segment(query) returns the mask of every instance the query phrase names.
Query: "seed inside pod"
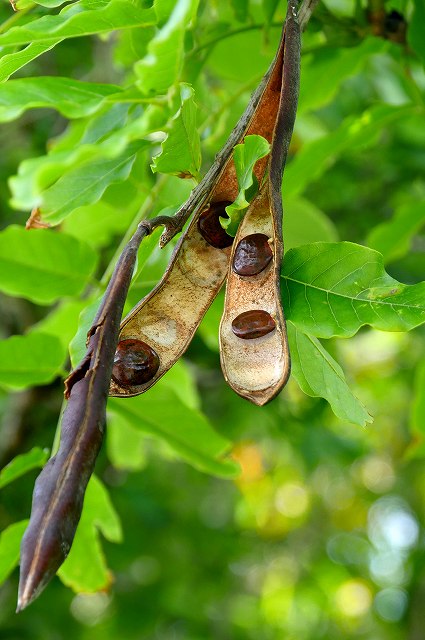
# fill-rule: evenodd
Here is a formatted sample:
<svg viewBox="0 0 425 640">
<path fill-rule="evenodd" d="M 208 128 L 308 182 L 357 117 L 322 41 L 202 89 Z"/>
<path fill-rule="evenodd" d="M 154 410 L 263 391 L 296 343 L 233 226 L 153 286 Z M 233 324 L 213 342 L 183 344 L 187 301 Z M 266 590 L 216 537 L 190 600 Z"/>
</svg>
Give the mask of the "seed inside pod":
<svg viewBox="0 0 425 640">
<path fill-rule="evenodd" d="M 158 354 L 154 350 L 154 349 L 144 342 L 136 339 L 125 339 L 118 343 L 114 359 L 114 363 L 112 371 L 112 376 L 118 384 L 124 387 L 137 386 L 145 383 L 152 379 L 158 370 L 160 362 Z"/>
<path fill-rule="evenodd" d="M 232 322 L 232 332 L 238 337 L 242 339 L 255 339 L 266 335 L 274 330 L 277 325 L 271 315 L 266 310 L 251 310 L 242 313 L 235 318 Z"/>
<path fill-rule="evenodd" d="M 240 241 L 237 246 L 234 254 L 233 263 L 233 269 L 238 275 L 245 276 L 250 276 L 258 274 L 266 268 L 272 259 L 273 253 L 268 241 L 269 239 L 267 235 L 258 233 L 247 236 Z"/>
<path fill-rule="evenodd" d="M 198 222 L 198 230 L 207 242 L 214 247 L 222 249 L 231 246 L 234 238 L 228 235 L 221 225 L 219 220 L 220 216 L 226 218 L 228 217 L 225 208 L 232 203 L 224 200 L 223 202 L 212 203 L 200 216 Z"/>
</svg>

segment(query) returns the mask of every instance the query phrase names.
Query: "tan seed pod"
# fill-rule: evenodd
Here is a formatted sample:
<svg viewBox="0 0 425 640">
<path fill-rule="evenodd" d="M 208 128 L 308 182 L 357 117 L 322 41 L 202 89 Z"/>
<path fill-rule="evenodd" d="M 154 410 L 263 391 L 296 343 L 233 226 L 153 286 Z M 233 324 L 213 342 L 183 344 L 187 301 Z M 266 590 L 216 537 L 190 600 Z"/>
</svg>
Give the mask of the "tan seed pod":
<svg viewBox="0 0 425 640">
<path fill-rule="evenodd" d="M 231 250 L 227 243 L 211 242 L 211 238 L 204 230 L 199 220 L 208 211 L 222 209 L 222 216 L 226 204 L 235 200 L 238 190 L 235 168 L 231 154 L 233 147 L 242 141 L 246 135 L 254 134 L 261 135 L 270 142 L 276 138 L 275 132 L 278 127 L 284 71 L 287 65 L 284 56 L 287 49 L 287 28 L 292 33 L 296 19 L 293 3 L 289 3 L 287 17 L 278 51 L 270 68 L 252 99 L 249 106 L 232 133 L 226 146 L 218 156 L 216 162 L 195 191 L 203 195 L 203 182 L 210 187 L 203 197 L 198 198 L 201 204 L 197 209 L 189 226 L 180 238 L 164 276 L 154 290 L 138 304 L 122 322 L 119 340 L 139 340 L 148 345 L 159 356 L 159 367 L 149 380 L 140 384 L 127 384 L 132 376 L 123 375 L 122 380 L 126 383 L 120 383 L 117 378 L 111 380 L 110 395 L 124 397 L 137 395 L 147 390 L 161 378 L 181 356 L 188 346 L 205 313 L 220 289 L 227 275 Z M 260 184 L 270 166 L 268 158 L 257 161 L 254 172 Z M 295 44 L 299 54 L 299 39 Z M 211 183 L 211 175 L 216 176 Z"/>
</svg>

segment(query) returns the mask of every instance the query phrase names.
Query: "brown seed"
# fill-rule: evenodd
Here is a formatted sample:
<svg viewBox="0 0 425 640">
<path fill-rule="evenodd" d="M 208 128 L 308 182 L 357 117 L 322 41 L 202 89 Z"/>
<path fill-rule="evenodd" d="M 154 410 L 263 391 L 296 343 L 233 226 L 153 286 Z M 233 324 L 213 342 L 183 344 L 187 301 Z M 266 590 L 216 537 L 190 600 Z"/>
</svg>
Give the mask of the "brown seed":
<svg viewBox="0 0 425 640">
<path fill-rule="evenodd" d="M 266 268 L 272 259 L 273 253 L 268 241 L 269 239 L 267 235 L 258 233 L 247 236 L 240 241 L 237 246 L 234 254 L 233 263 L 233 269 L 238 275 L 245 276 L 250 276 L 258 274 Z"/>
<path fill-rule="evenodd" d="M 112 372 L 112 376 L 118 384 L 124 387 L 137 386 L 145 383 L 152 379 L 158 370 L 160 362 L 158 354 L 149 345 L 142 341 L 135 339 L 125 339 L 118 343 L 114 359 L 114 364 Z"/>
<path fill-rule="evenodd" d="M 242 339 L 253 339 L 261 337 L 271 332 L 275 329 L 276 323 L 270 314 L 264 310 L 251 310 L 242 313 L 235 318 L 232 323 L 232 332 L 238 337 Z"/>
<path fill-rule="evenodd" d="M 232 245 L 234 238 L 227 234 L 221 225 L 219 220 L 220 216 L 226 218 L 228 217 L 225 208 L 232 203 L 231 202 L 226 201 L 222 202 L 213 203 L 200 215 L 198 222 L 198 230 L 205 240 L 213 247 L 222 249 Z"/>
</svg>

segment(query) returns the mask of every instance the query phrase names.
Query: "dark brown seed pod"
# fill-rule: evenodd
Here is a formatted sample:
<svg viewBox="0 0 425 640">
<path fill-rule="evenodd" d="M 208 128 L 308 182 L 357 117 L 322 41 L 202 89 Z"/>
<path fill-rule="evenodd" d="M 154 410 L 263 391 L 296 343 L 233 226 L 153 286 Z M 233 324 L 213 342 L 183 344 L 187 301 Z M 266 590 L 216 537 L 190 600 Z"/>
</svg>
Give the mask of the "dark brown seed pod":
<svg viewBox="0 0 425 640">
<path fill-rule="evenodd" d="M 261 233 L 256 233 L 247 236 L 239 242 L 235 250 L 232 264 L 234 272 L 241 276 L 251 276 L 256 275 L 264 270 L 269 264 L 274 256 L 270 245 L 268 236 Z"/>
<path fill-rule="evenodd" d="M 112 371 L 112 376 L 117 383 L 125 387 L 142 385 L 152 379 L 158 370 L 160 363 L 159 357 L 155 350 L 146 343 L 140 340 L 134 339 L 125 339 L 118 343 L 114 359 L 114 365 Z"/>
<path fill-rule="evenodd" d="M 221 217 L 228 218 L 225 208 L 232 203 L 228 201 L 221 202 L 213 203 L 200 215 L 198 222 L 198 229 L 203 238 L 211 245 L 216 248 L 222 249 L 232 245 L 234 238 L 228 235 L 224 228 L 221 226 L 219 218 Z"/>
<path fill-rule="evenodd" d="M 266 310 L 251 310 L 238 315 L 232 322 L 232 332 L 238 337 L 247 340 L 263 337 L 274 330 L 276 326 L 275 320 L 272 317 Z"/>
</svg>

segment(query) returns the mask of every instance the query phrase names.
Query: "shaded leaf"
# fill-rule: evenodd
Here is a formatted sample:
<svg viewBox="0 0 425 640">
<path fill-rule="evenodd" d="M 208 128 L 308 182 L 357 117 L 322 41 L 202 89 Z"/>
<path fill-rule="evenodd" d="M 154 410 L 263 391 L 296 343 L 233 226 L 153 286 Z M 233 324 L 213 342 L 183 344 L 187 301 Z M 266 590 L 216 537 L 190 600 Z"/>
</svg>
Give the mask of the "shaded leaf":
<svg viewBox="0 0 425 640">
<path fill-rule="evenodd" d="M 361 41 L 359 45 L 353 47 L 337 48 L 324 47 L 313 54 L 303 57 L 303 78 L 300 86 L 299 107 L 300 113 L 322 107 L 332 100 L 341 88 L 341 83 L 347 78 L 355 74 L 367 63 L 370 64 L 372 55 L 382 53 L 388 49 L 388 42 L 381 38 L 368 37 Z"/>
<path fill-rule="evenodd" d="M 24 519 L 23 521 L 17 522 L 4 529 L 0 535 L 0 584 L 5 581 L 12 571 L 18 565 L 21 539 L 29 521 Z"/>
<path fill-rule="evenodd" d="M 34 469 L 43 467 L 48 458 L 49 450 L 38 447 L 35 447 L 28 452 L 17 456 L 0 471 L 0 489 L 20 477 L 29 471 Z"/>
<path fill-rule="evenodd" d="M 60 341 L 56 337 L 37 333 L 32 333 L 22 336 L 13 336 L 4 340 L 0 341 L 0 385 L 8 389 L 21 389 L 26 387 L 46 384 L 52 382 L 62 370 L 63 362 L 63 349 Z"/>
<path fill-rule="evenodd" d="M 425 322 L 425 282 L 414 285 L 405 285 L 390 277 L 385 271 L 381 254 L 362 246 L 346 242 L 341 243 L 316 243 L 292 249 L 285 256 L 282 271 L 282 286 L 283 302 L 287 317 L 302 330 L 318 337 L 353 336 L 361 326 L 368 324 L 377 329 L 389 331 L 407 331 Z"/>
<path fill-rule="evenodd" d="M 148 44 L 148 54 L 141 60 L 136 63 L 134 68 L 138 78 L 138 86 L 144 93 L 163 94 L 174 84 L 178 81 L 182 67 L 184 51 L 184 40 L 186 31 L 196 15 L 199 0 L 178 0 L 168 21 Z M 165 15 L 161 12 L 162 18 Z"/>
<path fill-rule="evenodd" d="M 407 38 L 410 45 L 425 66 L 425 45 L 423 28 L 425 23 L 425 4 L 424 0 L 414 0 L 414 4 L 415 8 L 409 24 Z"/>
<path fill-rule="evenodd" d="M 97 259 L 95 252 L 85 243 L 65 234 L 42 229 L 27 231 L 21 227 L 12 225 L 0 233 L 0 290 L 10 295 L 23 297 L 40 304 L 49 304 L 63 296 L 77 295 L 82 292 L 95 270 Z"/>
<path fill-rule="evenodd" d="M 385 263 L 389 263 L 407 254 L 410 248 L 412 238 L 421 228 L 425 223 L 425 202 L 413 202 L 401 206 L 394 214 L 392 219 L 375 227 L 369 234 L 367 238 L 367 245 L 383 254 Z"/>
<path fill-rule="evenodd" d="M 338 240 L 338 233 L 336 228 L 332 221 L 317 207 L 309 201 L 303 198 L 286 198 L 284 195 L 283 207 L 284 211 L 283 222 L 283 235 L 285 250 L 305 244 L 322 241 L 329 242 L 333 242 Z"/>
<path fill-rule="evenodd" d="M 312 397 L 321 397 L 327 400 L 336 416 L 342 420 L 362 426 L 373 420 L 361 403 L 353 394 L 348 386 L 342 369 L 316 338 L 299 330 L 291 321 L 287 325 L 291 357 L 291 371 L 303 392 Z"/>
<path fill-rule="evenodd" d="M 418 365 L 415 373 L 413 401 L 410 413 L 410 428 L 412 435 L 412 441 L 406 452 L 406 458 L 423 458 L 425 455 L 425 361 L 421 361 Z"/>
<path fill-rule="evenodd" d="M 304 145 L 291 162 L 286 166 L 283 184 L 283 191 L 286 197 L 301 194 L 308 185 L 318 179 L 341 154 L 358 146 L 362 148 L 374 144 L 381 131 L 388 125 L 397 120 L 404 119 L 416 112 L 417 108 L 411 105 L 401 106 L 378 105 L 366 111 L 359 116 L 350 116 L 335 130 L 322 137 Z"/>
<path fill-rule="evenodd" d="M 197 108 L 194 98 L 194 90 L 189 84 L 180 83 L 180 101 L 181 105 L 177 112 L 169 122 L 166 128 L 167 136 L 161 146 L 161 152 L 153 158 L 152 171 L 178 175 L 182 177 L 192 177 L 199 178 L 199 172 L 201 164 L 201 148 L 196 119 Z"/>
<path fill-rule="evenodd" d="M 127 421 L 145 434 L 159 439 L 167 444 L 170 450 L 199 470 L 219 476 L 233 476 L 237 471 L 236 465 L 228 459 L 222 457 L 231 444 L 213 430 L 205 416 L 198 411 L 185 405 L 171 389 L 159 383 L 147 393 L 139 396 L 123 399 L 110 398 L 108 405 L 108 411 L 113 421 L 115 414 Z"/>
<path fill-rule="evenodd" d="M 268 155 L 270 151 L 270 145 L 268 141 L 261 136 L 255 135 L 249 135 L 244 138 L 244 143 L 236 145 L 234 148 L 233 157 L 235 165 L 239 190 L 236 200 L 230 205 L 226 207 L 227 219 L 220 217 L 220 221 L 221 225 L 229 235 L 235 236 L 240 222 L 258 191 L 258 182 L 253 172 L 256 162 L 260 159 Z"/>
<path fill-rule="evenodd" d="M 111 583 L 111 576 L 106 564 L 99 537 L 100 532 L 108 540 L 112 542 L 122 542 L 122 534 L 120 522 L 110 500 L 109 495 L 105 487 L 98 478 L 92 476 L 87 487 L 82 514 L 69 555 L 59 570 L 58 574 L 63 583 L 77 592 L 92 592 L 107 588 Z"/>
</svg>

